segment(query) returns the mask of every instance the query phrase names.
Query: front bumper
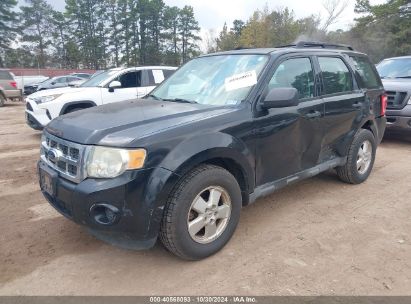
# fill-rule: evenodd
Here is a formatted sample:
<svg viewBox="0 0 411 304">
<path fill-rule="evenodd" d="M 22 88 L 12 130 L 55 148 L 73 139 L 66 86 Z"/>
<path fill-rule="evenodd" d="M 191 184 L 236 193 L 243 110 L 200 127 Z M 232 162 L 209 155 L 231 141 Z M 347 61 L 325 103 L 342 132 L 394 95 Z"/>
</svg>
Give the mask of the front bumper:
<svg viewBox="0 0 411 304">
<path fill-rule="evenodd" d="M 387 130 L 394 131 L 407 131 L 405 130 L 411 131 L 411 105 L 406 105 L 403 109 L 399 110 L 387 110 L 386 116 L 387 118 Z"/>
<path fill-rule="evenodd" d="M 54 208 L 67 218 L 81 225 L 88 227 L 90 232 L 96 237 L 113 245 L 128 249 L 146 249 L 152 247 L 156 242 L 163 213 L 164 206 L 168 193 L 165 186 L 167 182 L 176 178 L 172 172 L 162 168 L 128 171 L 115 179 L 86 179 L 78 184 L 69 181 L 58 176 L 58 173 L 43 162 L 39 160 L 38 169 L 44 171 L 51 177 L 54 188 L 53 194 L 49 194 L 41 186 L 43 195 Z M 117 219 L 108 224 L 101 224 L 95 212 L 96 206 L 110 206 L 116 211 Z"/>
<path fill-rule="evenodd" d="M 44 127 L 38 122 L 30 112 L 26 111 L 25 115 L 26 119 L 26 124 L 32 128 L 32 129 L 42 131 Z"/>
<path fill-rule="evenodd" d="M 42 130 L 51 120 L 50 114 L 48 114 L 46 109 L 39 108 L 37 104 L 32 100 L 28 98 L 26 98 L 26 123 L 32 128 L 36 130 Z"/>
</svg>

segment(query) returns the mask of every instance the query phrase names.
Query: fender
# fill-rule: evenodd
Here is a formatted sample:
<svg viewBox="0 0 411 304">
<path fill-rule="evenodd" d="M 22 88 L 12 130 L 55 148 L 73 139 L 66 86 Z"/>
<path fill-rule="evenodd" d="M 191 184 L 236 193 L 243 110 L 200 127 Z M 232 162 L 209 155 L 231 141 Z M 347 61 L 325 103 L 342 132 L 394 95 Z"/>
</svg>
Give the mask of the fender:
<svg viewBox="0 0 411 304">
<path fill-rule="evenodd" d="M 74 105 L 90 105 L 90 107 L 93 107 L 98 105 L 93 101 L 89 100 L 85 100 L 83 101 L 75 101 L 67 103 L 66 102 L 60 111 L 59 116 L 64 114 L 67 108 Z"/>
<path fill-rule="evenodd" d="M 180 143 L 170 151 L 159 165 L 161 167 L 171 171 L 179 175 L 183 175 L 189 170 L 200 164 L 212 159 L 228 159 L 234 162 L 241 170 L 245 178 L 245 180 L 251 193 L 255 185 L 254 169 L 255 159 L 254 154 L 243 142 L 228 134 L 220 132 L 215 133 L 207 133 L 198 137 L 192 137 Z"/>
</svg>

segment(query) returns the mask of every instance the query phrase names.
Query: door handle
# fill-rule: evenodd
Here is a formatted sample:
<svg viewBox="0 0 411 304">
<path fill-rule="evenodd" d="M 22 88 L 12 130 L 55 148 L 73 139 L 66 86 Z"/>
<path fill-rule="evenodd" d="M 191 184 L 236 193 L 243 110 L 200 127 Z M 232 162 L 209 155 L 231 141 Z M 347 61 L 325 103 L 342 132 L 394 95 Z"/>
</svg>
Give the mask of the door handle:
<svg viewBox="0 0 411 304">
<path fill-rule="evenodd" d="M 307 113 L 305 116 L 306 118 L 311 119 L 321 117 L 322 115 L 320 111 L 312 111 L 314 112 Z"/>
<path fill-rule="evenodd" d="M 362 103 L 356 103 L 352 105 L 352 107 L 357 108 L 362 108 Z"/>
</svg>

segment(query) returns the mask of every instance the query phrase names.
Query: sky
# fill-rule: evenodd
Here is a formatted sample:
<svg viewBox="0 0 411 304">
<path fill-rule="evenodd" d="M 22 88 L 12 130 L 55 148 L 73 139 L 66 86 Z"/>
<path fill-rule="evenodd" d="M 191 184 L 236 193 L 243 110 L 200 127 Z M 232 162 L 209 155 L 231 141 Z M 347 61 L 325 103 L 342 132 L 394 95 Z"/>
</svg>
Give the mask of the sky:
<svg viewBox="0 0 411 304">
<path fill-rule="evenodd" d="M 222 28 L 225 21 L 230 26 L 235 19 L 240 19 L 246 21 L 256 9 L 262 9 L 267 4 L 269 9 L 274 9 L 287 7 L 294 10 L 296 17 L 300 18 L 308 16 L 312 14 L 320 14 L 324 15 L 325 11 L 322 5 L 324 0 L 277 0 L 273 1 L 265 0 L 163 0 L 168 5 L 182 7 L 185 5 L 189 5 L 193 6 L 196 17 L 200 24 L 202 31 L 213 29 L 218 30 Z M 353 23 L 355 17 L 354 8 L 355 0 L 349 0 L 349 4 L 338 22 L 331 27 L 332 31 L 339 28 L 346 29 Z M 65 0 L 46 0 L 58 10 L 64 10 Z M 377 4 L 385 2 L 384 0 L 370 0 L 371 4 Z M 24 0 L 18 1 L 23 4 Z"/>
<path fill-rule="evenodd" d="M 321 4 L 326 0 L 276 0 L 272 1 L 266 0 L 163 0 L 168 6 L 177 6 L 181 8 L 185 5 L 189 5 L 193 6 L 196 18 L 199 22 L 201 29 L 201 35 L 204 43 L 206 35 L 210 30 L 214 30 L 215 33 L 219 33 L 223 27 L 225 21 L 230 29 L 232 22 L 236 19 L 247 20 L 256 9 L 263 9 L 266 4 L 270 10 L 287 7 L 293 10 L 297 18 L 305 17 L 313 14 L 315 15 L 326 16 L 326 12 Z M 347 7 L 336 23 L 329 27 L 330 30 L 343 29 L 348 29 L 354 22 L 355 15 L 354 10 L 355 0 L 349 0 Z M 65 0 L 47 0 L 56 10 L 64 10 L 65 4 Z M 371 4 L 378 4 L 386 2 L 385 0 L 370 0 Z M 20 5 L 24 3 L 24 0 L 19 0 Z"/>
</svg>

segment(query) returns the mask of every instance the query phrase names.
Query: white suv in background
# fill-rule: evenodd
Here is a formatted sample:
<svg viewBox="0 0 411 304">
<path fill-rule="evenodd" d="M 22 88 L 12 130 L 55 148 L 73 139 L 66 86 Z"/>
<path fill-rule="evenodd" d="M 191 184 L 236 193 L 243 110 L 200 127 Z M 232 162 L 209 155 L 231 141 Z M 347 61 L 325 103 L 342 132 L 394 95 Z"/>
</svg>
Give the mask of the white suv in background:
<svg viewBox="0 0 411 304">
<path fill-rule="evenodd" d="M 169 77 L 177 68 L 175 67 L 153 66 L 147 67 L 123 68 L 116 68 L 105 71 L 96 75 L 78 87 L 74 88 L 70 87 L 40 91 L 30 95 L 26 99 L 26 121 L 29 126 L 37 130 L 41 130 L 45 126 L 53 119 L 61 115 L 87 108 L 104 104 L 138 98 L 142 98 L 149 93 L 159 84 L 165 79 Z"/>
</svg>

